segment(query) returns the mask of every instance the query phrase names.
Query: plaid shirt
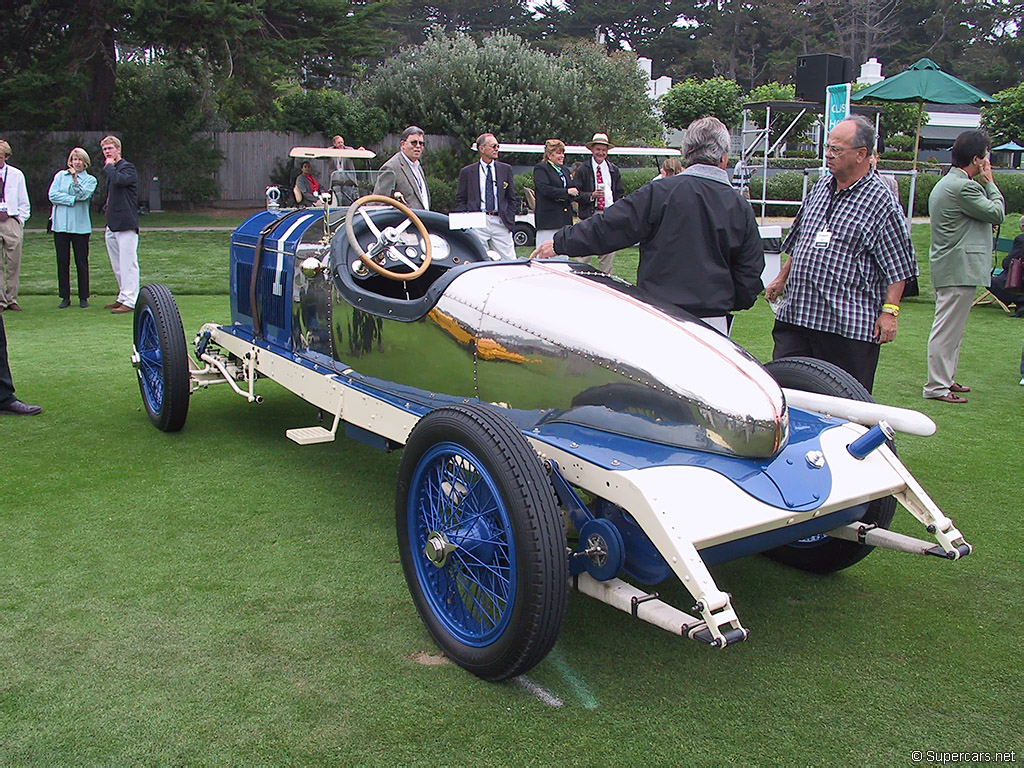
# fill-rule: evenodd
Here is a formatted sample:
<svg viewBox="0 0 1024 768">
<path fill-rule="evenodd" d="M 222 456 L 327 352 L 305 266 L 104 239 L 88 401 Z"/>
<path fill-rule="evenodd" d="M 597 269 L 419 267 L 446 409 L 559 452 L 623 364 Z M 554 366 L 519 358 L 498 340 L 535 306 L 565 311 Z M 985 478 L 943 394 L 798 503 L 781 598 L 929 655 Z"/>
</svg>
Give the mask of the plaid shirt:
<svg viewBox="0 0 1024 768">
<path fill-rule="evenodd" d="M 874 341 L 875 327 L 889 285 L 915 276 L 915 260 L 903 214 L 887 186 L 875 174 L 869 173 L 850 187 L 837 193 L 832 175 L 825 175 L 815 184 L 801 207 L 781 249 L 790 254 L 792 264 L 777 314 L 778 320 L 820 331 L 834 333 L 853 340 Z M 828 246 L 815 246 L 816 236 L 825 229 L 832 234 Z"/>
</svg>

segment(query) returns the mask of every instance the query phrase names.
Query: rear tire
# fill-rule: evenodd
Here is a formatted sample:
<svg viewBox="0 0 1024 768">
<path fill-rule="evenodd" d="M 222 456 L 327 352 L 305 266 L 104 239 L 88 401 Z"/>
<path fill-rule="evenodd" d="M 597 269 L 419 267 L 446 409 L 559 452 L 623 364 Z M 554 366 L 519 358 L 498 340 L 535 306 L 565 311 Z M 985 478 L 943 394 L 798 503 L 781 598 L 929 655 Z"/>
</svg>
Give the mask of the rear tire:
<svg viewBox="0 0 1024 768">
<path fill-rule="evenodd" d="M 396 521 L 400 554 L 406 579 L 418 612 L 434 640 L 453 661 L 484 680 L 501 680 L 524 673 L 541 661 L 556 642 L 567 606 L 568 574 L 565 535 L 551 485 L 536 454 L 518 430 L 500 415 L 482 406 L 462 405 L 433 410 L 416 425 L 402 454 L 396 498 Z"/>
<path fill-rule="evenodd" d="M 846 371 L 828 362 L 809 358 L 793 357 L 766 362 L 765 367 L 782 387 L 865 402 L 876 402 L 862 384 Z M 860 561 L 874 549 L 870 546 L 832 538 L 824 533 L 767 551 L 766 555 L 774 560 L 805 571 L 824 574 L 844 569 Z M 895 512 L 896 500 L 889 496 L 871 502 L 862 522 L 888 529 Z M 888 445 L 895 450 L 891 441 Z"/>
<path fill-rule="evenodd" d="M 141 289 L 134 313 L 134 348 L 138 358 L 137 371 L 143 403 L 151 422 L 159 429 L 166 432 L 180 431 L 186 422 L 190 395 L 188 361 L 184 331 L 178 308 L 170 290 L 162 284 L 149 284 Z"/>
</svg>

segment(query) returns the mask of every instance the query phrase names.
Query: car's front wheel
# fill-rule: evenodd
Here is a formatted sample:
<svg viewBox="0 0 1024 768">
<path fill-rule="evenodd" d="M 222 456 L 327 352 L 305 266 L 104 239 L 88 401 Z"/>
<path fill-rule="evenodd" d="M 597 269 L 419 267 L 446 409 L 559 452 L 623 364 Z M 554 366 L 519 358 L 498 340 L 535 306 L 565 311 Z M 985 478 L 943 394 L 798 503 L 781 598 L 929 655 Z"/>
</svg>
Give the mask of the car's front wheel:
<svg viewBox="0 0 1024 768">
<path fill-rule="evenodd" d="M 181 430 L 187 417 L 190 391 L 187 351 L 183 327 L 178 308 L 170 290 L 162 284 L 148 284 L 141 289 L 134 311 L 134 361 L 137 371 L 143 403 L 151 422 L 161 431 L 172 432 Z"/>
<path fill-rule="evenodd" d="M 555 643 L 566 611 L 568 574 L 565 535 L 551 486 L 539 459 L 520 432 L 502 416 L 482 406 L 462 405 L 437 409 L 421 419 L 410 436 L 401 460 L 396 501 L 396 521 L 402 566 L 418 612 L 435 641 L 452 660 L 484 680 L 502 680 L 525 672 L 541 661 Z"/>
</svg>

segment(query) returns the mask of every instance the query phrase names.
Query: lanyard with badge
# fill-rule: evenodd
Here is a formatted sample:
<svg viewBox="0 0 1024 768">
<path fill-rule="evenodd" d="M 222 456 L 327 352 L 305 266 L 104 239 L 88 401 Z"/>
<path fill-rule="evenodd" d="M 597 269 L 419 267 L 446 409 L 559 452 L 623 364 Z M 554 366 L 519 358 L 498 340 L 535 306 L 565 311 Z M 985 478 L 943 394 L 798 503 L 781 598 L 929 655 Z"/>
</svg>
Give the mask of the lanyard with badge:
<svg viewBox="0 0 1024 768">
<path fill-rule="evenodd" d="M 832 234 L 831 220 L 834 208 L 837 201 L 847 190 L 842 190 L 834 193 L 830 185 L 830 197 L 825 216 L 825 225 L 815 236 L 813 244 L 815 248 L 828 248 L 831 242 Z"/>
</svg>

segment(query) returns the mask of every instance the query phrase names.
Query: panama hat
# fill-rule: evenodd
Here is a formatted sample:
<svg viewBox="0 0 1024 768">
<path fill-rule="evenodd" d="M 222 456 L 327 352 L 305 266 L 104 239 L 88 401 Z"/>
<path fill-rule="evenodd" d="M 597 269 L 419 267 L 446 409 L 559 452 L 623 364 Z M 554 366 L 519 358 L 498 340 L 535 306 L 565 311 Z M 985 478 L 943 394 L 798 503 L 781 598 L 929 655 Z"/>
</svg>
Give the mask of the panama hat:
<svg viewBox="0 0 1024 768">
<path fill-rule="evenodd" d="M 593 146 L 597 144 L 602 144 L 606 146 L 610 149 L 614 148 L 614 146 L 608 139 L 607 134 L 598 132 L 594 134 L 591 140 L 584 145 L 589 149 L 593 149 Z"/>
</svg>

